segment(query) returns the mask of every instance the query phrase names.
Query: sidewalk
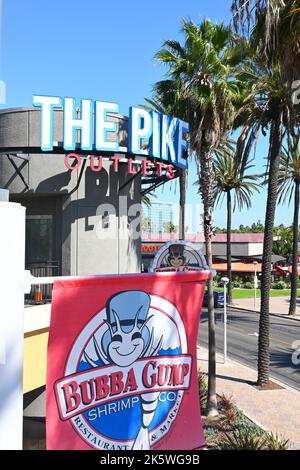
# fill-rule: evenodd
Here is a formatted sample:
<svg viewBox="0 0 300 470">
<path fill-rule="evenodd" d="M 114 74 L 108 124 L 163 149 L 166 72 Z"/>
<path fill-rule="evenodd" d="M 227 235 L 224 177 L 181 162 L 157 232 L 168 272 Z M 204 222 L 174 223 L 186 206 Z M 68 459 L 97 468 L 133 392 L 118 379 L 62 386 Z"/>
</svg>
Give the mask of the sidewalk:
<svg viewBox="0 0 300 470">
<path fill-rule="evenodd" d="M 282 297 L 270 297 L 270 313 L 285 316 L 288 318 L 299 319 L 300 321 L 300 301 L 297 301 L 296 314 L 292 316 L 288 316 L 289 304 L 289 297 L 284 296 Z M 232 306 L 238 308 L 249 310 L 254 310 L 254 303 L 253 298 L 243 299 L 234 299 Z M 256 302 L 256 310 L 259 311 L 260 307 L 260 298 L 258 298 Z"/>
<path fill-rule="evenodd" d="M 256 381 L 257 377 L 256 371 L 250 368 L 228 359 L 226 366 L 222 363 L 223 359 L 222 354 L 217 354 L 217 393 L 220 395 L 232 396 L 235 404 L 238 408 L 242 410 L 247 417 L 264 429 L 289 439 L 291 448 L 300 449 L 300 392 L 297 391 L 281 383 L 274 379 L 271 380 L 285 387 L 277 390 L 259 391 L 247 382 L 250 381 Z M 208 351 L 204 348 L 197 348 L 198 367 L 206 374 L 208 367 L 207 357 Z"/>
</svg>

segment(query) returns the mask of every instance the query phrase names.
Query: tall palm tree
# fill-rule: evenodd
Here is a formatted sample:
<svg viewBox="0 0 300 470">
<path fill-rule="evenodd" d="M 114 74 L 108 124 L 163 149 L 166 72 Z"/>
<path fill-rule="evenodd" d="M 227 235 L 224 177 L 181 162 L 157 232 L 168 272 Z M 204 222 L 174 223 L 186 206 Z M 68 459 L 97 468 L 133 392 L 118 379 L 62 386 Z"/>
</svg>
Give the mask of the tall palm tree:
<svg viewBox="0 0 300 470">
<path fill-rule="evenodd" d="M 300 136 L 299 134 L 290 140 L 288 148 L 284 148 L 281 158 L 278 180 L 278 189 L 279 203 L 288 203 L 289 206 L 294 196 L 293 236 L 292 268 L 291 283 L 291 292 L 289 310 L 289 315 L 294 315 L 296 312 L 297 292 L 298 284 L 298 249 L 299 227 L 299 211 L 300 189 L 300 157 L 299 142 Z"/>
<path fill-rule="evenodd" d="M 232 4 L 233 24 L 236 32 L 242 33 L 241 35 L 254 38 L 258 44 L 260 54 L 263 55 L 266 62 L 269 67 L 279 64 L 281 65 L 284 79 L 290 85 L 295 79 L 299 78 L 300 70 L 299 51 L 300 37 L 300 11 L 299 0 L 233 0 Z"/>
<path fill-rule="evenodd" d="M 186 228 L 185 223 L 185 216 L 186 196 L 187 174 L 187 170 L 183 169 L 180 170 L 179 183 L 179 193 L 180 191 L 179 204 L 180 209 L 179 218 L 179 239 L 181 240 L 185 240 L 185 232 Z"/>
<path fill-rule="evenodd" d="M 269 381 L 269 365 L 270 361 L 269 346 L 269 301 L 271 281 L 271 262 L 275 213 L 277 197 L 278 175 L 283 138 L 285 130 L 289 135 L 293 133 L 295 122 L 295 109 L 292 102 L 291 84 L 299 70 L 300 60 L 300 39 L 298 27 L 299 22 L 295 21 L 295 15 L 291 13 L 294 4 L 294 0 L 234 0 L 232 4 L 235 29 L 250 40 L 253 51 L 253 62 L 248 69 L 248 77 L 252 90 L 241 112 L 243 127 L 241 135 L 237 145 L 238 152 L 237 161 L 245 161 L 261 128 L 264 133 L 269 128 L 268 179 L 268 187 L 262 267 L 261 294 L 261 308 L 259 326 L 258 357 L 258 384 L 262 386 L 267 385 Z"/>
<path fill-rule="evenodd" d="M 214 195 L 213 150 L 218 147 L 221 137 L 231 129 L 235 107 L 235 102 L 240 92 L 239 87 L 240 83 L 233 79 L 234 73 L 233 66 L 240 62 L 240 49 L 230 47 L 231 35 L 230 29 L 221 24 L 212 24 L 209 20 L 205 20 L 198 26 L 190 20 L 183 20 L 182 29 L 185 39 L 183 45 L 176 41 L 168 40 L 163 43 L 163 47 L 156 55 L 157 60 L 167 65 L 168 69 L 167 77 L 173 81 L 178 81 L 180 85 L 179 103 L 184 109 L 186 119 L 190 124 L 190 147 L 196 158 L 200 191 L 204 208 L 204 232 L 208 265 L 212 268 L 212 249 L 211 240 L 213 231 L 212 222 Z M 217 415 L 216 385 L 215 332 L 213 294 L 213 283 L 211 279 L 208 284 L 209 359 L 208 396 L 207 415 Z"/>
<path fill-rule="evenodd" d="M 258 357 L 258 385 L 265 386 L 269 381 L 269 366 L 270 362 L 269 345 L 269 334 L 270 330 L 269 317 L 269 303 L 271 283 L 271 270 L 273 234 L 277 197 L 278 175 L 284 132 L 292 133 L 294 128 L 293 122 L 295 117 L 294 112 L 291 89 L 283 78 L 280 67 L 265 68 L 256 64 L 254 68 L 249 67 L 249 82 L 252 83 L 248 99 L 241 108 L 241 113 L 245 115 L 249 113 L 244 122 L 242 131 L 237 143 L 237 163 L 243 166 L 247 160 L 252 146 L 253 146 L 261 129 L 264 134 L 269 129 L 268 174 L 267 199 L 265 223 L 261 286 L 261 304 L 259 324 Z"/>
<path fill-rule="evenodd" d="M 219 152 L 215 155 L 214 162 L 214 170 L 216 183 L 215 186 L 215 201 L 216 205 L 223 202 L 224 195 L 226 195 L 227 209 L 227 276 L 229 280 L 228 287 L 228 292 L 229 302 L 232 302 L 232 280 L 231 257 L 231 236 L 232 214 L 236 208 L 241 211 L 245 206 L 248 210 L 251 206 L 251 198 L 254 191 L 259 191 L 259 185 L 256 183 L 260 177 L 258 174 L 249 174 L 248 171 L 255 166 L 250 161 L 242 168 L 236 167 L 235 156 L 234 152 Z M 233 194 L 233 207 L 232 204 L 232 192 Z"/>
</svg>

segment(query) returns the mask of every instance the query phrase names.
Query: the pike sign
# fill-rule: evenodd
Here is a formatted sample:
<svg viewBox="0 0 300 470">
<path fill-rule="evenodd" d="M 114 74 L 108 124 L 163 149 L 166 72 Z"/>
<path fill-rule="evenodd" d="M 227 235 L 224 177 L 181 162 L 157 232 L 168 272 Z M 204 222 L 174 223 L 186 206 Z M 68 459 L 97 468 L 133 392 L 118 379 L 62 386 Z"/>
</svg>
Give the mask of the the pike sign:
<svg viewBox="0 0 300 470">
<path fill-rule="evenodd" d="M 47 409 L 46 413 L 47 449 L 147 450 L 190 450 L 203 447 L 205 443 L 201 423 L 198 386 L 196 345 L 200 312 L 206 280 L 212 275 L 208 270 L 190 272 L 88 277 L 55 282 L 54 286 L 47 361 Z"/>
<path fill-rule="evenodd" d="M 119 117 L 119 105 L 111 102 L 93 101 L 89 99 L 82 99 L 80 107 L 80 118 L 77 117 L 76 108 L 76 102 L 74 98 L 68 97 L 63 99 L 56 96 L 39 96 L 33 96 L 33 105 L 41 109 L 41 149 L 45 152 L 53 152 L 54 109 L 63 108 L 64 117 L 63 134 L 63 147 L 68 153 L 77 149 L 76 142 L 76 132 L 80 130 L 80 150 L 91 152 L 117 153 L 124 150 L 120 148 L 118 141 L 109 140 L 109 134 L 118 132 L 116 121 L 112 120 L 112 116 Z M 136 156 L 145 156 L 183 169 L 187 168 L 187 158 L 188 144 L 187 137 L 189 130 L 189 124 L 175 117 L 171 117 L 157 112 L 138 107 L 129 107 L 129 124 L 127 153 Z"/>
</svg>

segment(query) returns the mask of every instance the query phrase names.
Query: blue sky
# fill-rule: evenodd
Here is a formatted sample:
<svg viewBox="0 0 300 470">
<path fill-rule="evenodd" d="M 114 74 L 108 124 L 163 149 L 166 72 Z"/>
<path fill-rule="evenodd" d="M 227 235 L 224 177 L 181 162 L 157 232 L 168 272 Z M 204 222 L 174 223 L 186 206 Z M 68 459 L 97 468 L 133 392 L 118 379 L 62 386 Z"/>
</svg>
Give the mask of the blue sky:
<svg viewBox="0 0 300 470">
<path fill-rule="evenodd" d="M 143 103 L 144 98 L 151 95 L 152 85 L 163 77 L 165 69 L 154 62 L 153 57 L 164 39 L 172 38 L 180 39 L 180 19 L 189 17 L 196 22 L 206 16 L 215 21 L 229 21 L 231 0 L 184 0 L 153 0 L 147 3 L 135 0 L 107 2 L 100 0 L 3 0 L 2 48 L 1 52 L 0 77 L 6 84 L 6 105 L 1 107 L 26 106 L 31 105 L 33 94 L 44 94 L 111 101 L 119 103 L 121 112 L 127 115 L 129 106 Z M 234 214 L 233 221 L 234 226 L 250 224 L 259 219 L 264 220 L 265 200 L 265 189 L 261 194 L 254 197 L 252 210 Z M 195 166 L 190 164 L 187 203 L 198 204 L 200 200 L 193 183 L 196 179 Z M 160 200 L 178 202 L 178 184 L 167 184 L 158 194 Z M 290 224 L 292 220 L 292 209 L 278 207 L 276 222 Z M 267 152 L 266 142 L 262 140 L 258 145 L 257 154 L 258 172 L 262 172 L 263 159 Z M 225 206 L 215 211 L 215 225 L 225 226 L 226 222 Z"/>
</svg>

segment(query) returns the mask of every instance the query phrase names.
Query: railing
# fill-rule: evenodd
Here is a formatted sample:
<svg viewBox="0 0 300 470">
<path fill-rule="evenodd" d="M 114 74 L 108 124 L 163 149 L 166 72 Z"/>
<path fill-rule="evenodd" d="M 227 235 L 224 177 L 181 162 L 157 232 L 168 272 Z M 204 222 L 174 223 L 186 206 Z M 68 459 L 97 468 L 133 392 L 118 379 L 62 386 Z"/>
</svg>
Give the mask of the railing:
<svg viewBox="0 0 300 470">
<path fill-rule="evenodd" d="M 31 275 L 36 278 L 40 278 L 55 277 L 61 275 L 60 269 L 60 265 L 58 261 L 50 261 L 46 262 L 42 262 L 30 263 L 26 265 L 26 269 L 30 271 Z M 25 295 L 25 304 L 40 304 L 47 303 L 51 302 L 52 294 L 52 284 L 42 284 L 32 285 L 31 292 Z"/>
</svg>

